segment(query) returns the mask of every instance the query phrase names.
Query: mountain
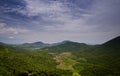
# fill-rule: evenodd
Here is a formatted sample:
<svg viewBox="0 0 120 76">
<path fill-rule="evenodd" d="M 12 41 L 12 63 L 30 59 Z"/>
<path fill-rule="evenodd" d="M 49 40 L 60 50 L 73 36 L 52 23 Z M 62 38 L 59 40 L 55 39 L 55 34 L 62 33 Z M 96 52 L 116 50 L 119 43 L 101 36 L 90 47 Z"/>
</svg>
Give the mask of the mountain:
<svg viewBox="0 0 120 76">
<path fill-rule="evenodd" d="M 120 41 L 120 36 L 117 37 L 108 41 L 103 44 L 105 45 L 118 45 Z"/>
<path fill-rule="evenodd" d="M 7 45 L 5 43 L 1 42 L 0 41 L 0 45 Z"/>
<path fill-rule="evenodd" d="M 120 49 L 120 36 L 117 37 L 109 41 L 104 43 L 103 46 L 113 49 L 113 48 Z"/>
<path fill-rule="evenodd" d="M 69 41 L 63 41 L 61 42 L 56 45 L 50 47 L 46 47 L 41 49 L 42 50 L 50 52 L 55 52 L 59 53 L 64 52 L 76 52 L 81 51 L 85 49 L 87 49 L 92 46 L 82 43 L 75 42 Z"/>
<path fill-rule="evenodd" d="M 51 46 L 55 46 L 67 43 L 68 42 L 73 42 L 69 40 L 65 40 L 63 41 L 51 44 Z"/>
<path fill-rule="evenodd" d="M 49 46 L 49 44 L 44 43 L 40 41 L 39 42 L 29 43 L 25 43 L 19 46 L 26 48 L 33 48 L 37 49 Z"/>
<path fill-rule="evenodd" d="M 84 76 L 119 76 L 120 74 L 120 36 L 118 37 L 117 37 L 108 41 L 103 44 L 99 45 L 88 45 L 83 43 L 79 43 L 75 42 L 67 41 L 64 42 L 59 44 L 59 45 L 48 47 L 42 48 L 41 50 L 49 52 L 51 52 L 59 54 L 67 52 L 71 52 L 76 56 L 78 57 L 75 60 L 79 63 L 73 67 L 79 68 L 77 67 L 83 68 L 83 67 L 85 68 L 81 71 L 80 69 L 77 70 L 80 70 L 79 73 Z"/>
<path fill-rule="evenodd" d="M 117 37 L 108 41 L 103 44 L 99 45 L 97 45 L 84 51 L 81 51 L 75 55 L 79 56 L 78 57 L 78 58 L 81 57 L 86 59 L 87 61 L 87 65 L 88 63 L 90 64 L 85 66 L 87 66 L 86 69 L 87 70 L 84 70 L 80 73 L 84 73 L 84 74 L 88 72 L 91 74 L 94 70 L 96 73 L 95 75 L 92 76 L 100 76 L 98 75 L 103 76 L 103 75 L 106 76 L 110 75 L 113 76 L 119 76 L 120 74 L 120 37 Z M 96 74 L 98 73 L 99 71 L 99 74 Z"/>
<path fill-rule="evenodd" d="M 82 55 L 80 56 L 89 57 L 89 59 L 91 55 L 93 57 L 95 54 L 96 58 L 99 57 L 99 61 L 101 57 L 103 60 L 106 59 L 111 61 L 112 58 L 113 60 L 112 61 L 118 58 L 120 59 L 120 37 L 117 37 L 115 38 L 108 41 L 103 44 L 99 45 L 96 45 L 90 48 L 85 50 L 86 51 L 79 52 L 81 53 L 78 53 Z M 90 55 L 90 56 L 86 56 L 89 55 Z"/>
</svg>

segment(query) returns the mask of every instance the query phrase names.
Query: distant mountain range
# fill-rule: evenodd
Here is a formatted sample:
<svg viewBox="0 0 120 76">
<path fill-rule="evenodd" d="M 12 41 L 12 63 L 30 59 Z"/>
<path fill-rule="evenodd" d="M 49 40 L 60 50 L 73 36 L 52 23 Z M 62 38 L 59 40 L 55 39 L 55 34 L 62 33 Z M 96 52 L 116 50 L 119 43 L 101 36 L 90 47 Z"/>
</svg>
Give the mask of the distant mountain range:
<svg viewBox="0 0 120 76">
<path fill-rule="evenodd" d="M 11 44 L 13 46 L 17 46 L 18 48 L 18 46 L 22 48 L 32 48 L 37 49 L 44 48 L 41 50 L 45 49 L 43 50 L 50 49 L 48 50 L 55 49 L 57 50 L 58 49 L 62 51 L 71 51 L 73 49 L 77 51 L 80 50 L 86 49 L 95 46 L 93 45 L 89 45 L 84 43 L 80 43 L 67 40 L 65 40 L 57 43 L 50 44 L 41 42 L 41 41 L 36 42 L 32 43 L 24 43 L 19 45 L 15 45 Z M 104 44 L 99 45 L 102 46 L 108 47 L 106 46 L 110 47 L 110 45 L 113 49 L 113 45 L 115 47 L 119 47 L 120 37 L 120 36 L 118 37 L 117 37 L 104 43 Z M 1 42 L 0 41 L 0 45 L 8 45 L 8 44 Z"/>
<path fill-rule="evenodd" d="M 72 42 L 73 41 L 66 40 L 61 42 L 49 44 L 48 43 L 44 43 L 40 41 L 32 43 L 26 43 L 19 45 L 18 46 L 26 48 L 34 48 L 38 49 L 46 47 L 50 47 L 59 45 L 64 44 L 68 42 Z"/>
<path fill-rule="evenodd" d="M 41 48 L 46 47 L 51 45 L 49 44 L 44 43 L 40 41 L 39 42 L 29 43 L 25 43 L 20 45 L 21 47 L 34 48 Z"/>
</svg>

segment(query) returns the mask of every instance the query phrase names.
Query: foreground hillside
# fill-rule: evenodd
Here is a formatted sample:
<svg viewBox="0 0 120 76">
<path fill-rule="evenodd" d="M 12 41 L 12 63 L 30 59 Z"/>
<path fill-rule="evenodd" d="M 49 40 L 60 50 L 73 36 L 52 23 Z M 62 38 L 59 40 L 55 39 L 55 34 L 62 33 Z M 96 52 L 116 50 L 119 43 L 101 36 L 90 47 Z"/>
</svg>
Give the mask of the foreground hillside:
<svg viewBox="0 0 120 76">
<path fill-rule="evenodd" d="M 45 52 L 41 52 L 37 51 L 33 52 L 26 50 L 15 47 L 10 46 L 6 45 L 0 45 L 0 76 L 62 76 L 62 74 L 66 75 L 66 73 L 69 74 L 71 74 L 71 72 L 58 69 L 56 69 L 56 63 L 54 59 L 53 60 L 53 56 Z M 20 51 L 21 49 L 21 53 Z"/>
<path fill-rule="evenodd" d="M 26 48 L 28 49 L 23 48 L 20 46 L 15 46 L 9 45 L 2 43 L 0 43 L 0 76 L 120 76 L 120 37 L 118 37 L 116 38 L 111 40 L 101 45 L 97 45 L 91 46 L 86 44 L 73 42 L 69 42 L 69 41 L 62 44 L 57 45 L 49 47 L 41 48 L 42 49 L 37 49 L 34 51 L 30 51 L 28 47 Z"/>
<path fill-rule="evenodd" d="M 105 76 L 119 76 L 120 74 L 120 37 L 118 37 L 116 38 L 111 40 L 101 45 L 92 47 L 92 48 L 78 53 L 76 54 L 78 57 L 82 57 L 86 59 L 88 64 L 89 65 L 85 65 L 88 67 L 85 67 L 85 69 L 81 71 L 81 73 L 86 74 L 91 74 L 90 76 L 95 74 L 95 76 L 102 76 L 100 75 Z"/>
</svg>

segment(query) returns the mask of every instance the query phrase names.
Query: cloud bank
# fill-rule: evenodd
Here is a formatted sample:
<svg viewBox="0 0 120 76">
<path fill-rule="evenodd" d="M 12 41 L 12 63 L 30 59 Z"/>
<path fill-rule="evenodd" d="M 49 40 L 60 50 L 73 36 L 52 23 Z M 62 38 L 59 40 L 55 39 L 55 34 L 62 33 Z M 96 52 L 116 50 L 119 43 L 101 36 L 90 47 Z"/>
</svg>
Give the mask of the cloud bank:
<svg viewBox="0 0 120 76">
<path fill-rule="evenodd" d="M 0 10 L 4 11 L 0 13 L 0 37 L 2 41 L 7 42 L 9 41 L 17 43 L 22 42 L 31 42 L 38 41 L 51 42 L 56 42 L 64 40 L 69 40 L 81 42 L 90 43 L 102 43 L 108 40 L 120 35 L 120 30 L 119 32 L 120 26 L 120 14 L 119 16 L 120 10 L 120 1 L 118 0 L 100 0 L 102 1 L 94 0 L 33 0 L 22 0 L 15 3 L 14 0 L 11 0 L 11 2 L 6 2 L 2 1 L 3 6 L 0 6 Z M 16 39 L 14 42 L 13 38 Z"/>
</svg>

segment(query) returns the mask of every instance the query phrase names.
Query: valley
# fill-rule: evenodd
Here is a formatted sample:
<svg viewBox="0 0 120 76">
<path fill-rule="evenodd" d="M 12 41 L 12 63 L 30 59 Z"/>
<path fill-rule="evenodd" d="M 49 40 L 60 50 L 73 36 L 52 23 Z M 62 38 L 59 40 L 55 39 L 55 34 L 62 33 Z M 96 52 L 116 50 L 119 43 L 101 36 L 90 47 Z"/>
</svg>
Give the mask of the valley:
<svg viewBox="0 0 120 76">
<path fill-rule="evenodd" d="M 99 45 L 88 45 L 83 43 L 79 43 L 70 41 L 67 41 L 63 43 L 52 45 L 52 47 L 49 43 L 49 46 L 43 43 L 31 44 L 27 45 L 29 44 L 17 45 L 18 46 L 13 45 L 9 45 L 4 43 L 0 43 L 0 76 L 119 76 L 120 74 L 120 44 L 119 46 L 120 41 L 120 37 L 117 37 L 103 44 Z M 27 47 L 33 46 L 32 50 Z M 38 49 L 34 49 L 37 48 L 40 47 L 40 48 Z M 41 49 L 40 45 L 41 46 L 43 47 Z"/>
</svg>

